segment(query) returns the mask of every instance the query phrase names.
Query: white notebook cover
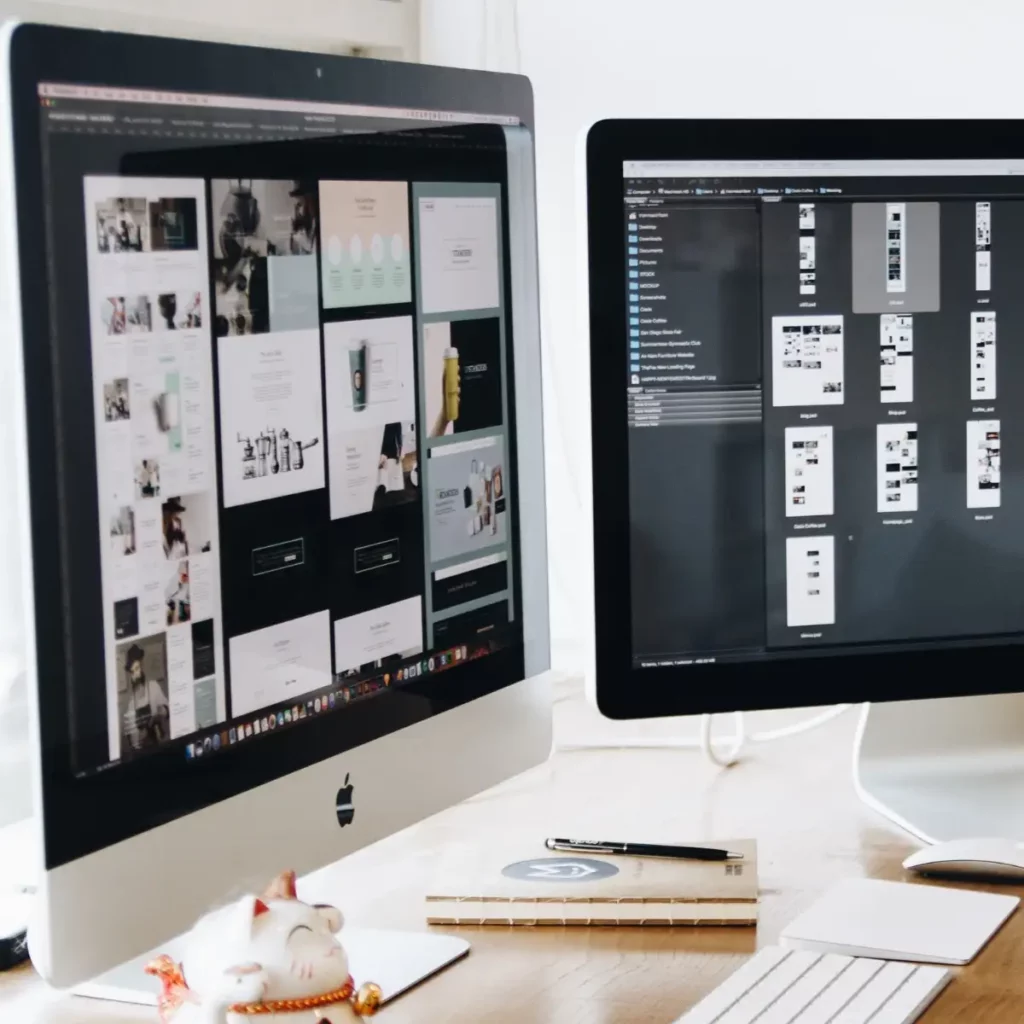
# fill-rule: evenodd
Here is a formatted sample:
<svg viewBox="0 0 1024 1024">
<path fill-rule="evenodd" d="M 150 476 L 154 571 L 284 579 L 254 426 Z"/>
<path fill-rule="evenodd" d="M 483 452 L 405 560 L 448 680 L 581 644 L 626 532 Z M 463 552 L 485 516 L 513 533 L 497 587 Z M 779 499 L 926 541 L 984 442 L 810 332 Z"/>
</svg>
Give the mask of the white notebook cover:
<svg viewBox="0 0 1024 1024">
<path fill-rule="evenodd" d="M 968 964 L 1020 904 L 1019 898 L 923 884 L 912 884 L 866 879 L 852 879 L 839 883 L 782 931 L 781 944 L 789 948 L 913 962 L 958 965 Z"/>
</svg>

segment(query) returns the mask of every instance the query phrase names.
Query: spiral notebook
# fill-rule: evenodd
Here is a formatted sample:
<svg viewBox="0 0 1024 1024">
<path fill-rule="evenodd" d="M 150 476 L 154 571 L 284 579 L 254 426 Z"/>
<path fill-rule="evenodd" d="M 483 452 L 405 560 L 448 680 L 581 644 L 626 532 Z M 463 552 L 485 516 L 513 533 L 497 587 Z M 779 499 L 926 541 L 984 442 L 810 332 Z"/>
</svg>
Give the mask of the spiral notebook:
<svg viewBox="0 0 1024 1024">
<path fill-rule="evenodd" d="M 743 855 L 741 860 L 712 862 L 656 858 L 548 853 L 537 839 L 530 842 L 489 842 L 477 846 L 452 848 L 443 855 L 426 901 L 427 923 L 448 925 L 587 926 L 748 926 L 756 924 L 758 907 L 757 849 L 755 840 L 685 841 L 687 845 L 726 847 Z"/>
</svg>

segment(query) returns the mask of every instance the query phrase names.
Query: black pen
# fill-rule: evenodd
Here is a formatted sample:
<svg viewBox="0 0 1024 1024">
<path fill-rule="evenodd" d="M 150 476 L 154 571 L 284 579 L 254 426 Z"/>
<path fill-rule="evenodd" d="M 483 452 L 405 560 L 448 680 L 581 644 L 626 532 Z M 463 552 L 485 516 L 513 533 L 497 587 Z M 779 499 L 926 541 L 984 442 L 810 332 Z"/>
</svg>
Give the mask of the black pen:
<svg viewBox="0 0 1024 1024">
<path fill-rule="evenodd" d="M 595 853 L 647 857 L 657 857 L 687 860 L 716 861 L 737 860 L 743 859 L 743 854 L 714 848 L 638 843 L 601 842 L 554 838 L 545 839 L 545 847 L 551 851 L 581 853 Z"/>
</svg>

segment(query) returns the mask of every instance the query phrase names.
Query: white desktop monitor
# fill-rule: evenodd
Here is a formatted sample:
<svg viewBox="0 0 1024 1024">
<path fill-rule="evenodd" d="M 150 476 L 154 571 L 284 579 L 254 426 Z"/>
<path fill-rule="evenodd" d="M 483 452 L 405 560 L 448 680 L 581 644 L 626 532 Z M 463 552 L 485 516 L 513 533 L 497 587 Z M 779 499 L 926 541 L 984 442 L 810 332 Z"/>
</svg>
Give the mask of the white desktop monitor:
<svg viewBox="0 0 1024 1024">
<path fill-rule="evenodd" d="M 550 708 L 542 677 L 549 664 L 531 89 L 521 77 L 23 25 L 4 34 L 4 371 L 17 373 L 12 393 L 30 675 L 39 753 L 37 794 L 45 862 L 30 945 L 35 965 L 56 986 L 75 985 L 182 932 L 214 904 L 259 887 L 283 867 L 308 872 L 545 759 L 550 750 Z"/>
</svg>

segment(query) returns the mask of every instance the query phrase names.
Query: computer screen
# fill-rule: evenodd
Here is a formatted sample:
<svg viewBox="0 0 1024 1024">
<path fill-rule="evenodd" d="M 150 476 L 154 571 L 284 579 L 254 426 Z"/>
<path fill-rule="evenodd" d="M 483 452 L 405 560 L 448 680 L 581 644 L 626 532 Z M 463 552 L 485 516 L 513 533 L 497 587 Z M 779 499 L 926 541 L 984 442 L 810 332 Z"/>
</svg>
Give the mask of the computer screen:
<svg viewBox="0 0 1024 1024">
<path fill-rule="evenodd" d="M 620 364 L 628 418 L 628 515 L 632 666 L 636 669 L 793 659 L 953 646 L 1018 643 L 1024 636 L 1024 535 L 1021 531 L 1024 363 L 1024 160 L 629 160 L 622 161 L 621 246 L 628 333 Z"/>
<path fill-rule="evenodd" d="M 99 87 L 53 82 L 39 86 L 48 288 L 58 460 L 56 495 L 67 545 L 55 537 L 66 582 L 67 692 L 40 700 L 43 716 L 66 710 L 66 735 L 54 771 L 77 781 L 122 779 L 66 792 L 70 817 L 88 806 L 92 827 L 68 826 L 48 856 L 59 863 L 269 778 L 385 734 L 522 676 L 511 297 L 509 169 L 522 128 L 516 116 Z M 262 743 L 267 749 L 232 777 L 230 765 L 190 787 L 188 773 Z M 173 780 L 164 808 L 131 797 Z M 283 744 L 267 738 L 294 730 L 304 737 Z"/>
</svg>

